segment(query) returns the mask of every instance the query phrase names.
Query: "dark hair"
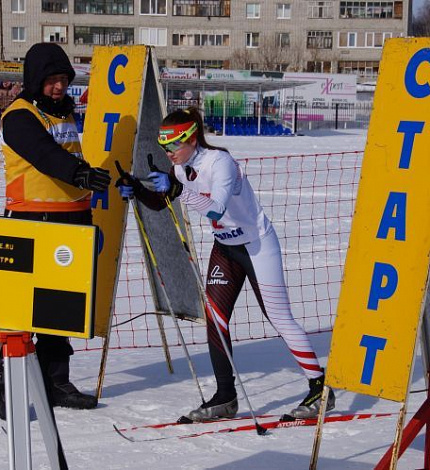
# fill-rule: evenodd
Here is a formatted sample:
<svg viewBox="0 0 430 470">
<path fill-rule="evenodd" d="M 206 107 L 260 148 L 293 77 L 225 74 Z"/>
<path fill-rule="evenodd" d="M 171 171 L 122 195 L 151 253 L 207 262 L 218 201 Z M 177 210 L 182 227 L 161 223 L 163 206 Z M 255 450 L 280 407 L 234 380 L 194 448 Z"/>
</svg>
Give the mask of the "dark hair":
<svg viewBox="0 0 430 470">
<path fill-rule="evenodd" d="M 182 124 L 188 122 L 193 121 L 197 123 L 197 142 L 202 148 L 206 148 L 212 150 L 219 150 L 229 152 L 226 148 L 222 147 L 214 146 L 208 143 L 205 138 L 204 128 L 204 124 L 199 109 L 195 107 L 190 107 L 184 110 L 182 109 L 177 109 L 166 116 L 163 120 L 161 124 L 163 126 Z"/>
</svg>

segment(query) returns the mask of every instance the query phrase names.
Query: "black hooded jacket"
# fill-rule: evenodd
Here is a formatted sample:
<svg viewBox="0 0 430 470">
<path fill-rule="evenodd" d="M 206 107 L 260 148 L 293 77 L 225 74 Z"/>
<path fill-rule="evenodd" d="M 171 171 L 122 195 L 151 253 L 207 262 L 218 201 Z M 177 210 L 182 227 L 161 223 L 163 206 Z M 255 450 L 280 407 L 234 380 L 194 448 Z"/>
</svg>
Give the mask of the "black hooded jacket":
<svg viewBox="0 0 430 470">
<path fill-rule="evenodd" d="M 16 110 L 7 114 L 2 121 L 4 141 L 16 152 L 36 168 L 40 172 L 73 185 L 73 180 L 77 169 L 82 165 L 86 165 L 85 161 L 80 160 L 63 149 L 46 130 L 37 118 L 29 110 Z M 62 101 L 55 101 L 51 98 L 43 95 L 43 82 L 49 75 L 67 74 L 69 78 L 69 85 L 75 76 L 73 68 L 65 52 L 59 45 L 52 43 L 39 43 L 32 46 L 26 54 L 24 65 L 24 90 L 16 99 L 24 99 L 36 106 L 44 113 L 58 117 L 65 118 L 73 112 L 73 99 L 67 94 Z"/>
</svg>

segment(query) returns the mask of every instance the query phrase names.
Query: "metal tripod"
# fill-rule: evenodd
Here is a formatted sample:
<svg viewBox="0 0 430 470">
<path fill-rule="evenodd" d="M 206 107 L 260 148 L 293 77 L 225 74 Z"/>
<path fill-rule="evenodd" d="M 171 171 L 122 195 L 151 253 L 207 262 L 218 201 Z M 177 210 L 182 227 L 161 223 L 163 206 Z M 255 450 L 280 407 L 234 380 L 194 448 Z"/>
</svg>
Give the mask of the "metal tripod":
<svg viewBox="0 0 430 470">
<path fill-rule="evenodd" d="M 9 470 L 32 470 L 31 448 L 29 392 L 37 415 L 52 470 L 68 470 L 68 469 L 57 428 L 53 411 L 48 402 L 42 375 L 35 351 L 35 347 L 30 334 L 25 332 L 9 332 L 1 331 L 0 340 L 2 347 L 5 377 L 5 393 L 8 445 L 9 461 Z"/>
</svg>

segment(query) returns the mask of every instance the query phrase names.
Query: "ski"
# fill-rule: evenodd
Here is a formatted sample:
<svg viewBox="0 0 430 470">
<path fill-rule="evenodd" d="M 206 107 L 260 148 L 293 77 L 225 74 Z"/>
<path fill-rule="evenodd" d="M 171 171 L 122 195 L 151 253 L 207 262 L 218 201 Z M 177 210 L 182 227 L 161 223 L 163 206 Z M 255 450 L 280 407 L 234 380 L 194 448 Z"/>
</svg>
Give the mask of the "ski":
<svg viewBox="0 0 430 470">
<path fill-rule="evenodd" d="M 132 426 L 128 428 L 118 428 L 115 424 L 114 426 L 118 431 L 123 432 L 135 431 L 141 429 L 161 429 L 169 427 L 180 426 L 194 424 L 199 424 L 216 423 L 234 421 L 249 420 L 253 418 L 249 415 L 232 418 L 222 418 L 214 419 L 207 421 L 203 422 L 185 421 L 181 421 L 183 417 L 179 418 L 179 420 L 172 422 L 157 423 L 153 424 L 148 424 L 136 426 Z M 257 420 L 258 419 L 272 418 L 278 415 L 268 414 L 256 415 Z"/>
<path fill-rule="evenodd" d="M 187 439 L 210 435 L 226 433 L 242 432 L 256 430 L 255 422 L 250 424 L 234 427 L 227 427 L 219 429 L 212 429 L 204 431 L 185 434 L 179 434 L 168 436 L 161 436 L 152 438 L 138 439 L 132 436 L 126 434 L 114 425 L 115 431 L 123 438 L 131 442 L 147 442 L 171 439 Z M 312 426 L 316 426 L 318 418 L 296 419 L 292 418 L 292 421 L 284 421 L 276 420 L 259 423 L 261 427 L 267 430 L 271 430 L 285 428 Z M 355 413 L 357 414 L 349 414 L 333 416 L 326 416 L 323 423 L 333 423 L 378 418 L 394 416 L 396 413 L 386 413 L 366 414 Z M 209 424 L 213 421 L 202 423 L 192 423 L 195 424 Z M 241 419 L 253 419 L 249 417 Z M 217 421 L 222 423 L 222 420 Z"/>
</svg>

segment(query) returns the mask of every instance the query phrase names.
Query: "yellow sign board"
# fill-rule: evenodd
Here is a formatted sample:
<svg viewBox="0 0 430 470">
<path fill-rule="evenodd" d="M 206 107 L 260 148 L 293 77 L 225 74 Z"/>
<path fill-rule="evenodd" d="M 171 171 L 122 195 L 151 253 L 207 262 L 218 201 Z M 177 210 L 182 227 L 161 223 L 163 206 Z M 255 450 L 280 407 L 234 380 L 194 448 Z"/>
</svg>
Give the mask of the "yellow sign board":
<svg viewBox="0 0 430 470">
<path fill-rule="evenodd" d="M 23 73 L 23 62 L 4 61 L 0 61 L 0 72 L 8 72 Z"/>
<path fill-rule="evenodd" d="M 40 333 L 81 338 L 93 338 L 93 320 L 95 308 L 95 285 L 97 260 L 98 232 L 97 227 L 19 220 L 0 217 L 0 283 L 2 290 L 0 297 L 0 329 Z"/>
<path fill-rule="evenodd" d="M 147 60 L 147 46 L 98 47 L 94 48 L 88 92 L 88 103 L 82 143 L 84 157 L 91 165 L 109 169 L 114 182 L 118 175 L 115 165 L 117 159 L 126 171 L 130 171 L 133 157 L 133 153 L 144 84 L 144 76 Z M 126 205 L 116 189 L 112 183 L 105 193 L 94 193 L 92 200 L 93 214 L 93 221 L 101 229 L 101 242 L 98 266 L 99 271 L 97 284 L 96 326 L 95 335 L 103 337 L 107 334 L 115 293 L 121 255 L 122 243 L 126 219 Z"/>
<path fill-rule="evenodd" d="M 356 205 L 327 370 L 326 383 L 334 387 L 397 401 L 405 401 L 408 391 L 428 276 L 430 244 L 430 157 L 430 38 L 395 38 L 385 42 L 369 129 Z"/>
</svg>

